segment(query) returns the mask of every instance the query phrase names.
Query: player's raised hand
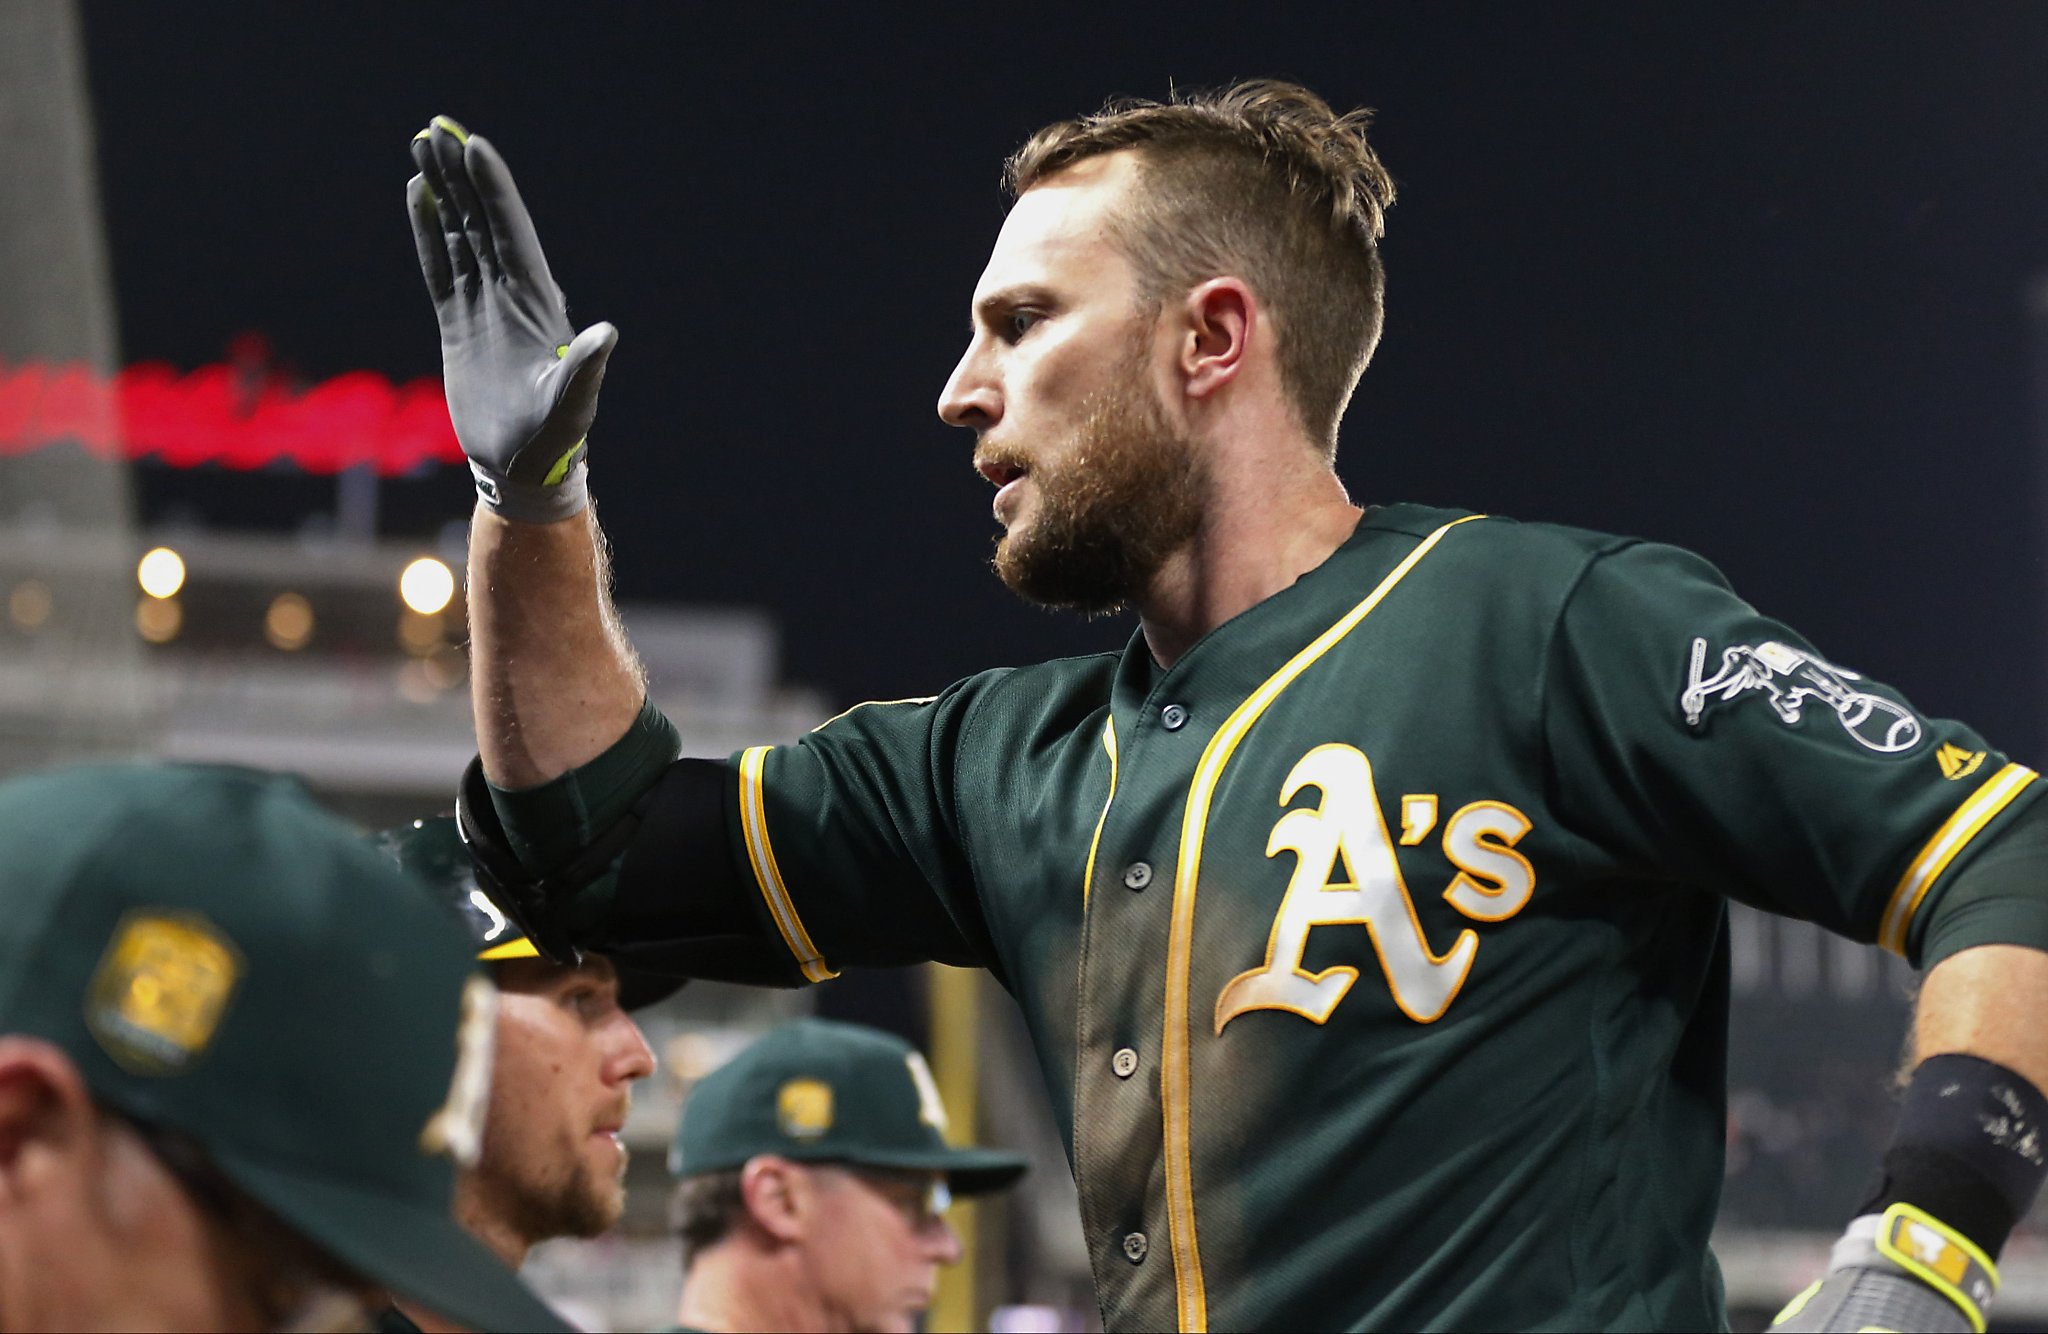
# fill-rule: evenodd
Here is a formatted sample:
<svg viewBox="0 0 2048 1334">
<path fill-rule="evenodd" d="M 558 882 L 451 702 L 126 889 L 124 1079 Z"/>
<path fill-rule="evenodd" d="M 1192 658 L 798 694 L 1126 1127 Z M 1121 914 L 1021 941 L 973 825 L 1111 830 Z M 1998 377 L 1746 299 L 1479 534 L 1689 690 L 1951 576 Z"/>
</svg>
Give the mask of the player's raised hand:
<svg viewBox="0 0 2048 1334">
<path fill-rule="evenodd" d="M 411 144 L 419 173 L 408 182 L 407 200 L 422 269 L 439 321 L 447 399 L 455 429 L 485 503 L 508 519 L 547 523 L 572 516 L 588 505 L 586 440 L 616 329 L 603 321 L 576 333 L 568 318 L 564 296 L 553 279 L 525 206 L 503 160 L 482 136 L 469 133 L 449 117 L 438 116 Z"/>
</svg>

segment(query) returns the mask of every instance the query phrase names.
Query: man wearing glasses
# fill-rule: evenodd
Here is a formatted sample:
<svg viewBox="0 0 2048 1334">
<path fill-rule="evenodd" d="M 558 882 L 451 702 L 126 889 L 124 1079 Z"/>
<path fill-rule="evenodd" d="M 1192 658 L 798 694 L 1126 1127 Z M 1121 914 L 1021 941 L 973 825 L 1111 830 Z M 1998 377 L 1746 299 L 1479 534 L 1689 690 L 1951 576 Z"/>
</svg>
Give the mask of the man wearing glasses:
<svg viewBox="0 0 2048 1334">
<path fill-rule="evenodd" d="M 670 1167 L 679 1178 L 671 1218 L 683 1245 L 685 1279 L 678 1316 L 680 1330 L 724 1334 L 771 1330 L 911 1331 L 933 1298 L 938 1268 L 959 1261 L 962 1246 L 944 1215 L 952 1195 L 990 1192 L 1012 1185 L 1027 1167 L 1024 1157 L 993 1150 L 948 1146 L 945 1113 L 926 1063 L 914 1047 L 878 1030 L 845 1023 L 805 1019 L 773 1031 L 695 1085 L 685 1103 Z"/>
</svg>

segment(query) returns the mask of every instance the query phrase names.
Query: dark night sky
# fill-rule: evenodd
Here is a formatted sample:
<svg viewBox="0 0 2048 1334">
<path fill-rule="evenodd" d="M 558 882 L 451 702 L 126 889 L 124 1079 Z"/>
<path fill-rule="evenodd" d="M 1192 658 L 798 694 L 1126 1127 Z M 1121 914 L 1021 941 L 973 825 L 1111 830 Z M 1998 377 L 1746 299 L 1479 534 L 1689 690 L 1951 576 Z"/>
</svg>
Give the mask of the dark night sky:
<svg viewBox="0 0 2048 1334">
<path fill-rule="evenodd" d="M 623 329 L 593 441 L 595 477 L 628 598 L 771 605 L 784 620 L 789 674 L 843 699 L 924 692 L 976 668 L 1122 641 L 1127 624 L 1066 622 L 1016 605 L 986 571 L 989 492 L 931 406 L 964 337 L 966 299 L 1000 220 L 999 159 L 1035 126 L 1116 94 L 1277 73 L 1380 111 L 1379 146 L 1402 186 L 1384 250 L 1390 273 L 1389 332 L 1344 429 L 1343 472 L 1356 497 L 1450 503 L 1674 540 L 1714 558 L 1751 600 L 1798 625 L 1834 659 L 1893 681 L 1931 712 L 1965 715 L 2006 746 L 2043 758 L 2043 529 L 2024 286 L 2048 261 L 2048 6 L 1211 5 L 1069 10 L 1015 5 L 1000 19 L 896 7 L 660 6 L 141 6 L 97 0 L 85 9 L 126 356 L 200 365 L 252 328 L 311 376 L 368 366 L 404 378 L 437 371 L 436 339 L 400 204 L 411 131 L 442 110 L 489 134 L 516 171 L 579 323 L 608 317 Z M 145 497 L 222 522 L 290 525 L 330 497 L 331 484 L 268 476 L 153 474 Z M 450 471 L 386 488 L 388 530 L 423 534 L 467 511 L 467 479 Z"/>
</svg>

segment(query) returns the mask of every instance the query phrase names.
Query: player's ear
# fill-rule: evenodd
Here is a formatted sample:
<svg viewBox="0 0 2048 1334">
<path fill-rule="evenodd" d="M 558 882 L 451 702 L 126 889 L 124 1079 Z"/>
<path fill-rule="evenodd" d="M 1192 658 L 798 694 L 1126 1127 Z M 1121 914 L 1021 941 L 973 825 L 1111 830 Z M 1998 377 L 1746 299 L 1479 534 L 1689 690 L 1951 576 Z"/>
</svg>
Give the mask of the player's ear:
<svg viewBox="0 0 2048 1334">
<path fill-rule="evenodd" d="M 1206 399 L 1236 379 L 1262 318 L 1255 296 L 1242 279 L 1227 276 L 1210 279 L 1189 290 L 1182 308 L 1184 327 L 1178 364 L 1187 394 L 1193 398 Z"/>
<path fill-rule="evenodd" d="M 741 1192 L 748 1214 L 758 1228 L 776 1242 L 790 1245 L 802 1239 L 807 1211 L 803 1197 L 807 1184 L 802 1166 L 775 1155 L 761 1155 L 748 1160 L 741 1171 Z"/>
<path fill-rule="evenodd" d="M 91 1098 L 74 1063 L 58 1048 L 40 1040 L 14 1035 L 0 1036 L 0 1196 L 14 1195 L 14 1175 L 30 1147 L 40 1145 L 69 1150 L 88 1141 L 97 1117 Z"/>
</svg>

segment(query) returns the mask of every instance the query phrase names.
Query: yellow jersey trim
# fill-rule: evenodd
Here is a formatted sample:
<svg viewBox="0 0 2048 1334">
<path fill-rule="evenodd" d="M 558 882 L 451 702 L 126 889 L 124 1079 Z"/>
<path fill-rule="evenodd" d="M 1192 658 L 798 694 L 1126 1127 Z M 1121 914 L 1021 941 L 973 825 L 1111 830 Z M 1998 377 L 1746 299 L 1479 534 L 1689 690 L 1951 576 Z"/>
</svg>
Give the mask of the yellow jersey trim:
<svg viewBox="0 0 2048 1334">
<path fill-rule="evenodd" d="M 1084 912 L 1088 905 L 1099 842 L 1109 809 L 1115 794 L 1118 778 L 1118 754 L 1113 716 L 1106 718 L 1101 738 L 1102 745 L 1108 756 L 1110 767 L 1109 790 L 1093 833 L 1084 871 L 1083 890 Z"/>
<path fill-rule="evenodd" d="M 2039 776 L 2035 771 L 2017 763 L 2009 763 L 1974 791 L 1947 819 L 1914 858 L 1896 886 L 1881 919 L 1878 944 L 1904 957 L 1911 922 L 1927 894 L 1958 853 L 2000 812 Z"/>
<path fill-rule="evenodd" d="M 1239 743 L 1268 706 L 1312 664 L 1354 629 L 1453 527 L 1486 516 L 1472 515 L 1441 526 L 1420 542 L 1365 598 L 1297 654 L 1237 707 L 1206 746 L 1196 769 L 1184 814 L 1169 933 L 1161 1080 L 1169 1232 L 1174 1270 L 1179 1330 L 1193 1333 L 1207 1330 L 1206 1284 L 1200 1261 L 1191 1178 L 1189 1036 L 1189 992 L 1194 910 L 1208 809 L 1224 769 Z"/>
<path fill-rule="evenodd" d="M 477 961 L 497 961 L 510 959 L 539 957 L 537 948 L 531 940 L 521 936 L 521 938 L 503 943 L 480 952 L 476 955 Z"/>
<path fill-rule="evenodd" d="M 808 981 L 816 983 L 839 975 L 829 968 L 809 937 L 790 898 L 776 862 L 765 820 L 763 785 L 765 757 L 772 746 L 756 746 L 742 752 L 739 777 L 742 830 L 758 887 L 782 938 Z"/>
<path fill-rule="evenodd" d="M 909 704 L 926 704 L 934 701 L 937 696 L 924 696 L 885 700 L 871 700 L 858 702 L 814 727 L 810 731 L 817 732 L 862 708 L 880 705 Z"/>
</svg>

